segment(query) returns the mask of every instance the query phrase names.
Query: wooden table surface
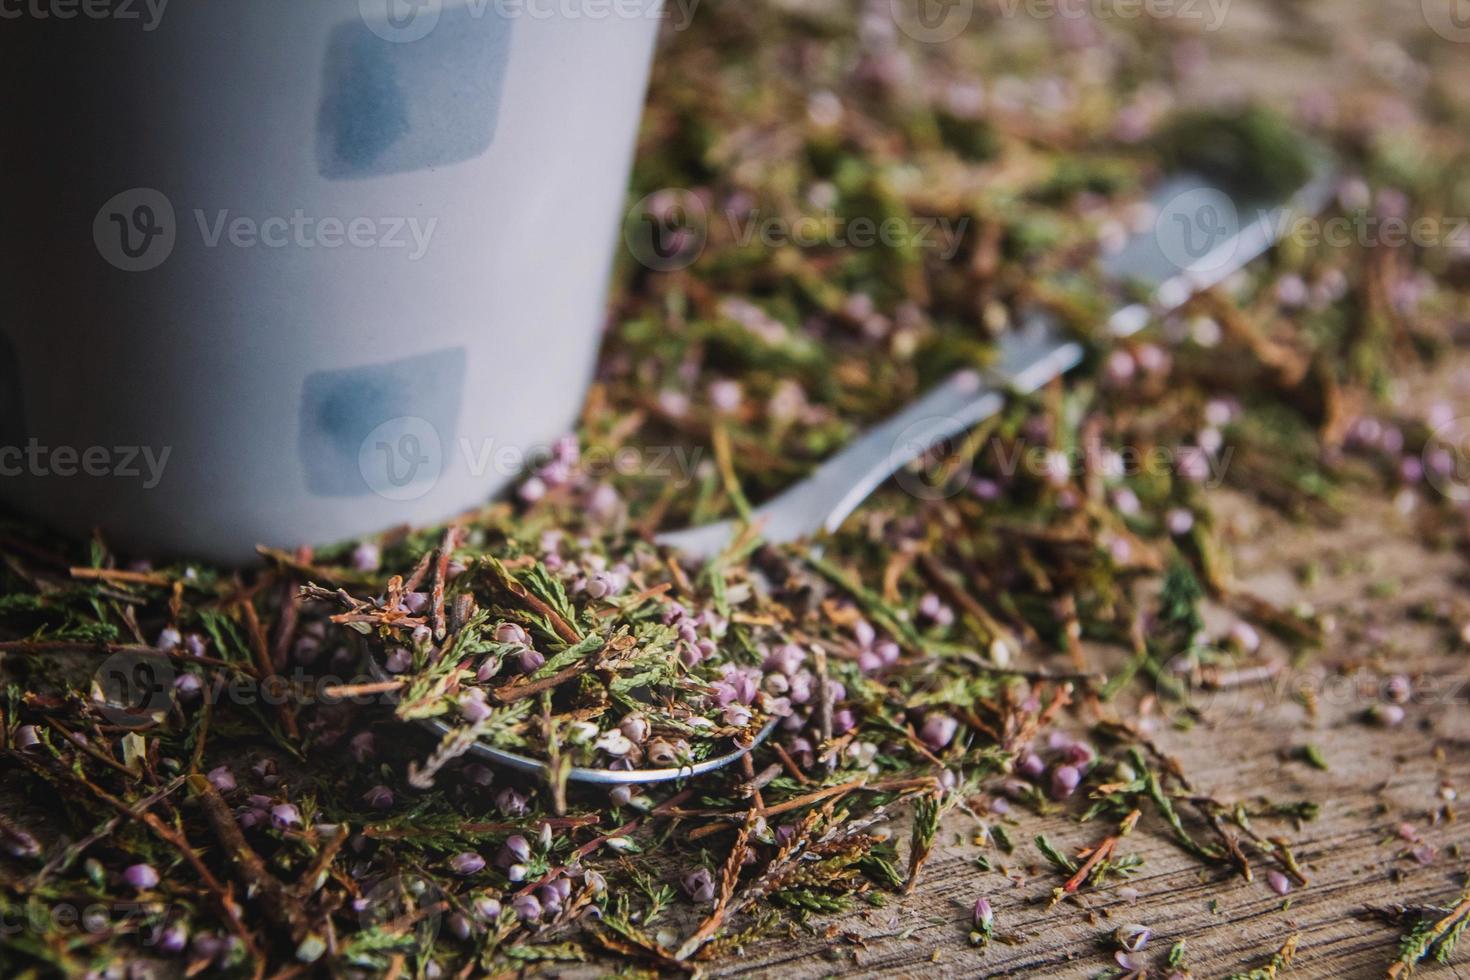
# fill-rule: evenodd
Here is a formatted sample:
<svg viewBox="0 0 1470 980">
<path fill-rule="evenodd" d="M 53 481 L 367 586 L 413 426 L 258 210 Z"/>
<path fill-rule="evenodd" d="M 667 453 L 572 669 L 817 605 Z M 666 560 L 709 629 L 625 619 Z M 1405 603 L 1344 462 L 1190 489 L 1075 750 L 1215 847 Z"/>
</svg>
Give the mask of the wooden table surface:
<svg viewBox="0 0 1470 980">
<path fill-rule="evenodd" d="M 1222 535 L 1233 544 L 1236 580 L 1243 589 L 1283 604 L 1306 600 L 1336 623 L 1324 647 L 1287 668 L 1276 680 L 1214 697 L 1193 729 L 1161 724 L 1155 741 L 1179 762 L 1199 790 L 1222 800 L 1317 801 L 1322 814 L 1299 828 L 1281 820 L 1256 827 L 1288 838 L 1311 881 L 1284 900 L 1269 889 L 1260 868 L 1253 883 L 1221 870 L 1208 870 L 1171 843 L 1156 817 L 1148 815 L 1118 851 L 1144 857 L 1132 902 L 1119 895 L 1119 882 L 1047 909 L 1060 878 L 1030 842 L 1041 831 L 1068 853 L 1102 838 L 1112 826 L 1025 814 L 1011 834 L 1017 846 L 1010 856 L 971 843 L 980 820 L 955 810 L 945 820 L 937 850 L 913 895 L 823 923 L 821 935 L 755 945 L 715 975 L 932 977 L 945 976 L 1090 977 L 1113 964 L 1109 935 L 1119 924 L 1140 923 L 1154 930 L 1152 966 L 1162 978 L 1169 946 L 1182 938 L 1193 975 L 1212 978 L 1261 966 L 1292 935 L 1300 936 L 1289 977 L 1382 977 L 1395 956 L 1400 930 L 1364 912 L 1367 906 L 1452 904 L 1466 882 L 1470 821 L 1454 820 L 1456 794 L 1470 792 L 1470 649 L 1455 634 L 1470 618 L 1466 557 L 1449 550 L 1428 550 L 1407 516 L 1390 499 L 1354 497 L 1350 520 L 1335 529 L 1300 526 L 1224 490 L 1216 497 Z M 1415 693 L 1402 726 L 1385 730 L 1363 718 L 1387 678 L 1400 672 L 1415 679 Z M 982 952 L 967 946 L 970 909 L 981 894 L 992 898 L 999 932 L 1019 934 L 1019 945 L 992 944 Z M 1470 358 L 1414 389 L 1417 398 L 1449 396 L 1470 408 Z M 1396 828 L 1407 821 L 1436 851 L 1428 865 L 1413 858 Z M 1415 976 L 1470 976 L 1470 957 L 1463 966 L 1427 964 Z M 1329 769 L 1313 768 L 1292 751 L 1310 743 L 1320 749 Z M 1304 685 L 1316 693 L 1316 718 L 1295 694 Z M 1298 573 L 1310 563 L 1322 571 L 1309 586 Z M 985 873 L 974 862 L 983 853 L 997 868 Z M 1117 654 L 1092 649 L 1099 663 Z"/>
</svg>

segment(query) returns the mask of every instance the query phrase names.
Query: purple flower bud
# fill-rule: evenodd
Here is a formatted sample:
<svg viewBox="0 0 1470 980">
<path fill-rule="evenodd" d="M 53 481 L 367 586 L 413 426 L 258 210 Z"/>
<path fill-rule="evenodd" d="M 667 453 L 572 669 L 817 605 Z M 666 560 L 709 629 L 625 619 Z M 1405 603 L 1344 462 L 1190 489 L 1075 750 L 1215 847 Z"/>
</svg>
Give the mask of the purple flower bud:
<svg viewBox="0 0 1470 980">
<path fill-rule="evenodd" d="M 860 647 L 864 649 L 870 648 L 876 639 L 876 630 L 866 619 L 858 619 L 852 627 L 854 638 Z M 785 671 L 790 674 L 793 671 Z"/>
<path fill-rule="evenodd" d="M 321 652 L 321 639 L 309 636 L 302 636 L 296 640 L 292 647 L 292 657 L 298 664 L 307 665 L 313 663 Z"/>
<path fill-rule="evenodd" d="M 939 751 L 947 747 L 954 738 L 958 729 L 958 722 L 949 715 L 937 713 L 931 713 L 925 719 L 919 731 L 920 740 L 933 751 Z"/>
<path fill-rule="evenodd" d="M 412 665 L 412 654 L 404 647 L 394 647 L 389 650 L 384 662 L 384 669 L 390 673 L 398 674 L 408 671 Z"/>
<path fill-rule="evenodd" d="M 832 713 L 832 728 L 834 735 L 845 734 L 856 726 L 856 721 L 852 711 L 846 708 L 842 708 Z"/>
<path fill-rule="evenodd" d="M 716 893 L 714 881 L 710 871 L 705 868 L 699 868 L 687 874 L 682 881 L 682 885 L 687 895 L 697 904 L 708 904 L 714 902 Z"/>
<path fill-rule="evenodd" d="M 1292 889 L 1291 881 L 1280 870 L 1272 869 L 1267 872 L 1266 877 L 1268 886 L 1277 894 L 1281 896 L 1287 895 Z"/>
<path fill-rule="evenodd" d="M 990 478 L 977 477 L 969 483 L 968 489 L 977 499 L 987 502 L 993 501 L 999 498 L 1002 492 L 1000 484 Z"/>
<path fill-rule="evenodd" d="M 526 647 L 521 650 L 517 657 L 518 666 L 524 673 L 531 673 L 541 668 L 546 663 L 544 655 L 532 648 Z"/>
<path fill-rule="evenodd" d="M 1403 674 L 1396 674 L 1389 678 L 1386 685 L 1386 692 L 1388 697 L 1393 703 L 1400 704 L 1407 702 L 1412 694 L 1413 683 L 1408 676 Z"/>
<path fill-rule="evenodd" d="M 865 674 L 874 674 L 882 670 L 885 665 L 883 660 L 876 652 L 869 650 L 864 650 L 859 656 L 857 661 L 859 670 Z"/>
<path fill-rule="evenodd" d="M 158 948 L 164 953 L 170 955 L 176 955 L 184 951 L 188 943 L 188 933 L 186 925 L 179 921 L 174 921 L 165 926 L 158 939 Z"/>
<path fill-rule="evenodd" d="M 295 826 L 299 826 L 302 822 L 300 812 L 296 806 L 288 803 L 283 803 L 272 807 L 270 813 L 272 823 L 279 829 L 284 829 Z"/>
<path fill-rule="evenodd" d="M 1209 457 L 1203 449 L 1197 446 L 1181 446 L 1178 451 L 1177 458 L 1177 469 L 1181 477 L 1191 482 L 1200 483 L 1205 481 L 1210 476 L 1210 466 Z"/>
<path fill-rule="evenodd" d="M 161 880 L 158 873 L 152 866 L 145 863 L 140 863 L 127 867 L 123 873 L 123 878 L 130 888 L 140 891 L 151 889 L 157 886 Z"/>
<path fill-rule="evenodd" d="M 381 565 L 381 549 L 375 542 L 365 541 L 355 547 L 351 555 L 351 565 L 354 570 L 365 573 L 377 571 Z"/>
<path fill-rule="evenodd" d="M 461 876 L 469 876 L 475 874 L 484 869 L 486 862 L 482 856 L 473 852 L 463 852 L 452 857 L 449 861 L 450 870 L 454 873 Z"/>
<path fill-rule="evenodd" d="M 1181 536 L 1188 534 L 1193 528 L 1195 521 L 1194 516 L 1189 510 L 1182 508 L 1175 508 L 1168 511 L 1165 518 L 1165 523 L 1170 535 Z"/>
<path fill-rule="evenodd" d="M 994 911 L 990 902 L 985 896 L 976 900 L 973 911 L 973 922 L 976 927 L 984 931 L 988 931 L 992 928 L 994 920 Z"/>
<path fill-rule="evenodd" d="M 1078 769 L 1071 765 L 1060 765 L 1053 770 L 1051 778 L 1051 795 L 1056 799 L 1064 799 L 1071 796 L 1081 782 L 1081 775 Z"/>
<path fill-rule="evenodd" d="M 188 633 L 184 639 L 184 647 L 187 654 L 193 657 L 203 657 L 207 650 L 207 644 L 203 637 L 196 633 Z"/>
<path fill-rule="evenodd" d="M 364 795 L 363 799 L 370 808 L 386 810 L 391 808 L 394 803 L 394 794 L 390 787 L 380 784 L 373 787 Z"/>
<path fill-rule="evenodd" d="M 721 718 L 727 726 L 740 727 L 747 725 L 753 716 L 751 710 L 748 706 L 740 704 L 732 704 L 725 707 Z"/>
<path fill-rule="evenodd" d="M 1237 621 L 1230 629 L 1228 635 L 1228 641 L 1234 648 L 1247 655 L 1255 653 L 1259 649 L 1261 642 L 1260 635 L 1251 624 L 1243 621 Z"/>
<path fill-rule="evenodd" d="M 497 625 L 494 636 L 496 642 L 504 644 L 512 644 L 525 646 L 530 644 L 530 638 L 524 629 L 516 623 L 505 622 Z"/>
<path fill-rule="evenodd" d="M 613 594 L 613 586 L 610 577 L 604 573 L 596 573 L 589 577 L 583 589 L 589 597 L 596 599 L 604 598 Z"/>
<path fill-rule="evenodd" d="M 782 645 L 765 658 L 763 665 L 765 669 L 777 671 L 788 677 L 798 672 L 806 659 L 806 651 L 800 646 L 793 643 L 788 643 Z"/>
<path fill-rule="evenodd" d="M 1157 374 L 1165 372 L 1169 369 L 1171 362 L 1171 357 L 1166 351 L 1154 344 L 1143 344 L 1138 347 L 1134 354 L 1136 364 L 1147 374 Z"/>
<path fill-rule="evenodd" d="M 486 700 L 484 692 L 478 689 L 472 689 L 460 697 L 458 704 L 461 714 L 469 724 L 476 724 L 486 719 L 492 714 L 492 710 Z"/>
<path fill-rule="evenodd" d="M 1141 973 L 1147 969 L 1148 963 L 1147 958 L 1141 954 L 1119 950 L 1114 953 L 1114 958 L 1118 966 L 1129 973 Z"/>
<path fill-rule="evenodd" d="M 533 923 L 539 921 L 543 911 L 540 901 L 533 895 L 528 894 L 516 896 L 512 902 L 512 908 L 519 919 L 524 923 Z"/>
<path fill-rule="evenodd" d="M 454 913 L 449 916 L 448 922 L 451 932 L 458 938 L 462 940 L 468 939 L 472 931 L 472 926 L 468 918 L 460 913 Z"/>
<path fill-rule="evenodd" d="M 1369 711 L 1370 720 L 1385 727 L 1396 727 L 1404 722 L 1406 715 L 1404 708 L 1396 704 L 1374 705 Z"/>
<path fill-rule="evenodd" d="M 162 651 L 172 651 L 181 645 L 183 638 L 178 629 L 171 626 L 162 630 L 155 641 L 155 647 Z"/>
<path fill-rule="evenodd" d="M 589 516 L 596 521 L 607 522 L 617 515 L 621 502 L 621 498 L 615 488 L 607 483 L 600 483 L 593 488 L 587 499 L 586 509 Z M 621 591 L 613 580 L 614 592 Z"/>
<path fill-rule="evenodd" d="M 478 896 L 472 904 L 476 915 L 482 919 L 492 921 L 498 919 L 502 910 L 501 902 L 495 898 L 487 896 Z"/>
<path fill-rule="evenodd" d="M 890 641 L 884 641 L 879 643 L 874 647 L 874 651 L 881 659 L 885 666 L 891 666 L 897 662 L 901 656 L 901 650 L 897 643 Z"/>
<path fill-rule="evenodd" d="M 523 835 L 513 835 L 505 841 L 497 858 L 497 865 L 502 868 L 507 868 L 514 864 L 527 862 L 531 856 L 531 847 L 529 842 Z"/>
<path fill-rule="evenodd" d="M 743 401 L 743 391 L 739 382 L 726 379 L 711 382 L 708 388 L 709 403 L 718 412 L 724 414 L 730 414 L 738 411 Z"/>
<path fill-rule="evenodd" d="M 621 732 L 631 741 L 636 744 L 640 744 L 647 740 L 651 731 L 649 723 L 645 716 L 638 714 L 632 714 L 624 718 L 620 725 Z"/>
<path fill-rule="evenodd" d="M 1068 745 L 1063 752 L 1063 758 L 1065 762 L 1081 770 L 1096 758 L 1096 752 L 1090 744 L 1084 741 L 1078 740 Z"/>
<path fill-rule="evenodd" d="M 1114 937 L 1121 949 L 1128 952 L 1138 952 L 1144 949 L 1152 937 L 1152 932 L 1148 927 L 1137 924 L 1126 924 L 1118 928 L 1114 933 Z"/>
<path fill-rule="evenodd" d="M 509 817 L 517 817 L 522 816 L 528 811 L 528 802 L 525 796 L 512 787 L 504 787 L 495 797 L 496 806 L 503 814 Z"/>
<path fill-rule="evenodd" d="M 349 741 L 349 751 L 355 761 L 360 764 L 365 763 L 376 755 L 375 737 L 371 731 L 362 731 L 355 734 Z"/>
<path fill-rule="evenodd" d="M 528 504 L 533 504 L 545 497 L 548 487 L 544 480 L 537 476 L 531 476 L 521 484 L 517 492 L 521 500 Z"/>
<path fill-rule="evenodd" d="M 554 918 L 562 911 L 562 897 L 557 889 L 549 884 L 537 889 L 535 893 L 542 906 L 543 914 Z"/>
<path fill-rule="evenodd" d="M 1412 456 L 1404 456 L 1399 462 L 1399 476 L 1403 483 L 1411 484 L 1419 482 L 1424 477 L 1424 467 L 1420 458 Z"/>
<path fill-rule="evenodd" d="M 190 673 L 183 673 L 174 680 L 174 688 L 181 702 L 192 702 L 198 699 L 202 693 L 203 683 L 197 675 Z"/>
<path fill-rule="evenodd" d="M 1110 353 L 1104 364 L 1104 376 L 1109 383 L 1118 387 L 1124 386 L 1133 379 L 1136 369 L 1134 359 L 1128 351 L 1119 349 Z"/>
<path fill-rule="evenodd" d="M 228 793 L 234 791 L 237 787 L 237 782 L 230 768 L 226 765 L 222 765 L 209 771 L 206 777 L 216 790 L 222 793 Z"/>
<path fill-rule="evenodd" d="M 947 625 L 953 621 L 953 611 L 941 601 L 935 593 L 927 593 L 921 599 L 918 605 L 918 613 L 924 618 L 939 625 Z"/>
</svg>

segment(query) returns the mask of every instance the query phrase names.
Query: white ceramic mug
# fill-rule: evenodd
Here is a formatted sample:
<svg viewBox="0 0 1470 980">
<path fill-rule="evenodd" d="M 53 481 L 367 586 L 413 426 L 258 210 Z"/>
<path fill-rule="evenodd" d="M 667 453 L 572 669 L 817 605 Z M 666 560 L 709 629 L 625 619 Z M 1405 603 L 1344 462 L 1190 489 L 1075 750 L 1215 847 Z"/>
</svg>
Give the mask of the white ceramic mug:
<svg viewBox="0 0 1470 980">
<path fill-rule="evenodd" d="M 0 325 L 0 493 L 20 509 L 75 533 L 100 527 L 114 545 L 131 552 L 248 561 L 257 545 L 326 544 L 399 524 L 436 522 L 483 501 L 515 474 L 518 462 L 572 427 L 590 375 L 604 319 L 605 289 L 660 10 L 653 0 L 97 0 L 36 0 L 28 13 L 0 20 Z"/>
</svg>

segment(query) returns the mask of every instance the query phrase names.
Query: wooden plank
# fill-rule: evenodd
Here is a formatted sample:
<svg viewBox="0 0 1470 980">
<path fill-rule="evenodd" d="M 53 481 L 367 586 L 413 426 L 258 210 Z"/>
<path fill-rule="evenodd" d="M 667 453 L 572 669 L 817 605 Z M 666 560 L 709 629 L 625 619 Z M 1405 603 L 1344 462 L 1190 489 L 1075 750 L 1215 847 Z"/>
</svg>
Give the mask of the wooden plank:
<svg viewBox="0 0 1470 980">
<path fill-rule="evenodd" d="M 1422 547 L 1392 503 L 1372 497 L 1353 501 L 1349 524 L 1333 531 L 1300 527 L 1231 495 L 1216 499 L 1244 586 L 1279 603 L 1309 601 L 1337 623 L 1325 647 L 1269 686 L 1239 689 L 1213 700 L 1204 723 L 1188 731 L 1165 726 L 1156 737 L 1201 790 L 1228 801 L 1267 795 L 1280 802 L 1309 799 L 1322 803 L 1321 817 L 1297 830 L 1281 823 L 1257 827 L 1289 838 L 1311 882 L 1291 891 L 1289 905 L 1267 887 L 1261 867 L 1254 882 L 1201 866 L 1169 842 L 1151 816 L 1118 849 L 1145 857 L 1135 902 L 1120 897 L 1117 883 L 1047 910 L 1052 890 L 1062 881 L 1028 843 L 1040 831 L 1067 850 L 1100 840 L 1107 828 L 1025 814 L 1012 835 L 1019 845 L 1012 859 L 970 843 L 978 821 L 957 811 L 948 816 L 935 854 L 916 893 L 821 924 L 817 938 L 764 942 L 714 975 L 851 976 L 944 976 L 1091 977 L 1112 963 L 1108 934 L 1120 924 L 1136 922 L 1153 928 L 1152 964 L 1162 977 L 1168 946 L 1183 938 L 1194 976 L 1217 976 L 1258 966 L 1293 933 L 1301 935 L 1290 977 L 1381 977 L 1396 952 L 1398 929 L 1362 915 L 1366 905 L 1449 903 L 1464 885 L 1470 822 L 1451 820 L 1458 791 L 1470 791 L 1470 657 L 1443 625 L 1422 622 L 1421 609 L 1448 603 L 1468 622 L 1463 559 Z M 1362 717 L 1392 673 L 1414 676 L 1418 693 L 1401 727 L 1374 727 Z M 1025 943 L 973 951 L 967 944 L 970 909 L 979 895 L 989 896 L 997 911 L 998 931 L 1023 935 Z M 1437 854 L 1427 865 L 1406 856 L 1412 845 L 1394 833 L 1404 821 L 1413 825 Z M 1290 751 L 1310 743 L 1319 748 L 1330 769 L 1319 772 Z M 974 864 L 981 852 L 1015 872 L 1015 883 Z M 1294 571 L 1312 562 L 1327 570 L 1311 587 L 1298 584 Z M 1298 684 L 1315 690 L 1320 712 L 1314 719 L 1295 695 Z M 1429 964 L 1416 976 L 1459 976 L 1466 969 Z M 1100 663 L 1117 653 L 1090 650 Z"/>
</svg>

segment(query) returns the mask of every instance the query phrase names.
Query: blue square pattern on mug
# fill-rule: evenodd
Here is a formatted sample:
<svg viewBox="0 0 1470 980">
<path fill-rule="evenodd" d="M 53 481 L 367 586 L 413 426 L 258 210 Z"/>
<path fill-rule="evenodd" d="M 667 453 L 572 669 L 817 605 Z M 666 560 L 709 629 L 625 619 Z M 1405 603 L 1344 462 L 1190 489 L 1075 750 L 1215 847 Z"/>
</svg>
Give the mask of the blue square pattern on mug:
<svg viewBox="0 0 1470 980">
<path fill-rule="evenodd" d="M 315 372 L 304 381 L 297 452 L 309 492 L 323 497 L 360 497 L 374 494 L 391 500 L 408 501 L 424 496 L 437 484 L 453 446 L 462 399 L 466 352 L 462 346 L 376 365 Z"/>
<path fill-rule="evenodd" d="M 395 37 L 389 20 L 372 26 L 359 18 L 333 30 L 326 55 L 324 94 L 318 117 L 317 154 L 319 173 L 330 179 L 361 179 L 402 173 L 470 160 L 484 153 L 493 143 L 510 44 L 512 21 L 495 15 L 493 4 L 448 7 L 437 4 L 430 8 L 437 18 L 426 34 Z"/>
</svg>

